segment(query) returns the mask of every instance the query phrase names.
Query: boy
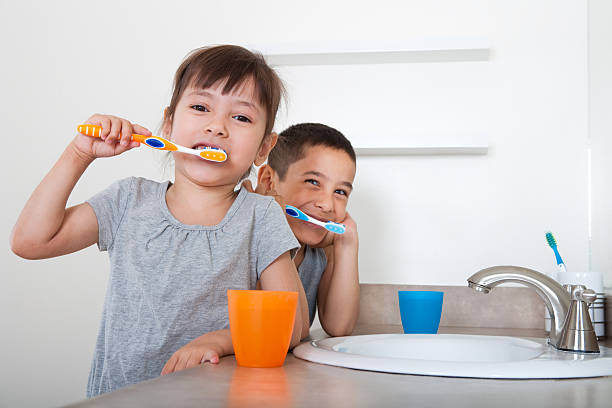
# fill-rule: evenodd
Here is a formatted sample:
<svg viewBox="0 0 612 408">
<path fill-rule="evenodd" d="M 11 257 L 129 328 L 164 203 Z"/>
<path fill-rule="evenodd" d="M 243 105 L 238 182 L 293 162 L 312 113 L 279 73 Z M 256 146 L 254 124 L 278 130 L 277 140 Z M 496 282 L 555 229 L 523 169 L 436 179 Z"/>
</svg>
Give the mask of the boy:
<svg viewBox="0 0 612 408">
<path fill-rule="evenodd" d="M 312 217 L 322 221 L 333 221 L 346 225 L 346 233 L 335 234 L 313 224 L 288 216 L 288 222 L 301 247 L 293 257 L 308 301 L 309 315 L 302 319 L 312 324 L 315 314 L 315 308 L 318 304 L 319 319 L 324 330 L 331 336 L 343 336 L 351 334 L 358 316 L 359 308 L 358 251 L 358 237 L 356 223 L 345 209 L 351 192 L 356 170 L 356 157 L 350 142 L 338 131 L 326 125 L 314 123 L 305 123 L 292 126 L 279 134 L 277 144 L 269 155 L 268 162 L 259 169 L 256 192 L 265 195 L 274 195 L 283 209 L 285 204 L 293 205 Z M 308 336 L 309 324 L 304 324 L 302 337 Z"/>
</svg>

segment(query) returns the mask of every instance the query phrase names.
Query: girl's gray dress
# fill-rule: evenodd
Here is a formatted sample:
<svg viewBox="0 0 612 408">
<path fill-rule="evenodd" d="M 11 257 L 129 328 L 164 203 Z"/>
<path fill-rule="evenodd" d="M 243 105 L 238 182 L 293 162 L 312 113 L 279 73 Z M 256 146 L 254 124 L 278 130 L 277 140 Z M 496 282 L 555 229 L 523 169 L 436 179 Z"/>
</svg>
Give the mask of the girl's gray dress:
<svg viewBox="0 0 612 408">
<path fill-rule="evenodd" d="M 160 183 L 145 179 L 132 177 L 117 182 L 88 200 L 96 215 L 99 226 L 99 250 L 109 252 L 111 268 L 105 303 L 86 394 L 90 397 L 159 376 L 164 365 L 179 348 L 204 333 L 229 327 L 226 290 L 231 289 L 254 289 L 262 272 L 282 254 L 299 246 L 280 207 L 272 198 L 250 193 L 242 189 L 221 222 L 216 226 L 185 225 L 176 220 L 169 211 L 164 197 L 171 182 Z"/>
</svg>

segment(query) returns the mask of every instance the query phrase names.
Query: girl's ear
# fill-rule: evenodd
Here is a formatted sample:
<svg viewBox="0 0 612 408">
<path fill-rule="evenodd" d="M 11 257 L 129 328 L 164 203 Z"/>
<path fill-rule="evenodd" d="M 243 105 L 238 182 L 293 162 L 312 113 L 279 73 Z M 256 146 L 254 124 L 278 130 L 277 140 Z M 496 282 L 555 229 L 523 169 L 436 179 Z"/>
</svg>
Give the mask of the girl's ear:
<svg viewBox="0 0 612 408">
<path fill-rule="evenodd" d="M 276 144 L 278 139 L 278 133 L 273 132 L 266 136 L 265 136 L 262 142 L 258 152 L 255 159 L 254 164 L 257 166 L 261 166 L 266 160 L 270 152 Z"/>
<path fill-rule="evenodd" d="M 275 183 L 274 179 L 276 174 L 275 172 L 269 165 L 265 164 L 259 168 L 257 180 L 257 187 L 256 192 L 263 195 L 268 195 L 270 192 L 275 191 Z"/>
<path fill-rule="evenodd" d="M 163 135 L 165 138 L 169 138 L 170 134 L 171 134 L 172 122 L 170 118 L 169 117 L 169 107 L 164 108 L 163 118 L 163 122 L 162 131 Z"/>
</svg>

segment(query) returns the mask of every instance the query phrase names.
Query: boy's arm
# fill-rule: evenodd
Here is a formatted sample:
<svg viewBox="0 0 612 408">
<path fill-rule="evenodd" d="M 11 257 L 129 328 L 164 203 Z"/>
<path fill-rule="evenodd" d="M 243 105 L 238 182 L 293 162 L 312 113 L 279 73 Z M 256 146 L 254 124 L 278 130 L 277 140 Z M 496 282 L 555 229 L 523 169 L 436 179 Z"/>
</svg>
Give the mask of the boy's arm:
<svg viewBox="0 0 612 408">
<path fill-rule="evenodd" d="M 335 235 L 333 245 L 326 247 L 327 266 L 320 280 L 317 298 L 319 317 L 322 327 L 329 335 L 334 337 L 350 335 L 355 325 L 359 312 L 359 287 L 358 264 L 358 237 L 356 224 L 348 213 L 343 223 L 347 226 L 346 234 Z"/>
<path fill-rule="evenodd" d="M 294 291 L 298 293 L 298 302 L 290 347 L 292 348 L 299 344 L 301 339 L 308 335 L 309 323 L 308 305 L 306 299 L 305 293 L 303 288 L 295 266 L 288 252 L 285 252 L 267 267 L 261 274 L 260 280 L 262 290 Z"/>
</svg>

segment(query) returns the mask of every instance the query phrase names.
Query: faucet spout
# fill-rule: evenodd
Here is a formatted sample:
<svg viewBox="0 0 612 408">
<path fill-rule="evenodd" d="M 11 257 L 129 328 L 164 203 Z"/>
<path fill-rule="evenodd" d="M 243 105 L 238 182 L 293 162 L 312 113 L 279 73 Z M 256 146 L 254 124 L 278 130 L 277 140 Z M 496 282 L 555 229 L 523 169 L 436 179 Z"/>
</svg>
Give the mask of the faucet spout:
<svg viewBox="0 0 612 408">
<path fill-rule="evenodd" d="M 534 270 L 522 267 L 512 266 L 495 266 L 481 270 L 468 278 L 468 286 L 480 292 L 487 293 L 496 286 L 508 282 L 513 282 L 533 288 L 543 300 L 551 315 L 551 328 L 549 341 L 551 345 L 558 348 L 559 342 L 565 319 L 568 313 L 570 306 L 570 297 L 567 291 L 558 283 L 553 279 L 541 273 Z"/>
</svg>

